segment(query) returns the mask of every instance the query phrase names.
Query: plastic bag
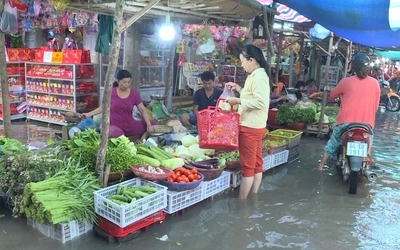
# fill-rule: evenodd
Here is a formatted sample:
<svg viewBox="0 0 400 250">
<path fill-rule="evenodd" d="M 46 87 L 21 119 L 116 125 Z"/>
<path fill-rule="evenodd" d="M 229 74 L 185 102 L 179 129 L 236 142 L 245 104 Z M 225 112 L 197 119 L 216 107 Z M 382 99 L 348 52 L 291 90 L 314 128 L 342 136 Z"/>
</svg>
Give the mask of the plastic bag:
<svg viewBox="0 0 400 250">
<path fill-rule="evenodd" d="M 206 25 L 200 32 L 197 38 L 197 43 L 199 46 L 196 52 L 197 55 L 207 54 L 211 53 L 215 50 L 215 46 L 214 39 L 210 31 L 210 29 L 208 25 Z"/>
<path fill-rule="evenodd" d="M 14 8 L 11 6 L 9 1 L 6 1 L 4 5 L 4 9 L 1 18 L 1 30 L 5 33 L 10 34 L 14 34 L 18 32 L 17 10 L 17 8 Z"/>
<path fill-rule="evenodd" d="M 224 99 L 228 98 L 229 97 L 235 97 L 234 91 L 232 89 L 228 89 L 225 85 L 223 92 L 219 98 Z M 219 108 L 224 112 L 230 112 L 231 110 L 231 105 L 228 103 L 224 101 L 220 101 L 218 107 Z"/>
</svg>

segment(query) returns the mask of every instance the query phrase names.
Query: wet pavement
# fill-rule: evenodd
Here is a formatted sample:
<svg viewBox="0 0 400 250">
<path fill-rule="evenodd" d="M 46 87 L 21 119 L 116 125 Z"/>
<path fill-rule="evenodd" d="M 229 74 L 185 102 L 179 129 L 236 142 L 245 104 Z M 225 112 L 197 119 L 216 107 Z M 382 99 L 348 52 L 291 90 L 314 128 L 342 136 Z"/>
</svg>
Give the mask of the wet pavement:
<svg viewBox="0 0 400 250">
<path fill-rule="evenodd" d="M 91 232 L 64 244 L 46 237 L 36 230 L 26 225 L 26 219 L 13 219 L 9 210 L 0 204 L 0 214 L 6 214 L 5 218 L 0 219 L 0 249 L 186 249 L 258 249 L 262 248 L 277 249 L 378 249 L 387 250 L 400 249 L 400 194 L 399 190 L 400 176 L 398 147 L 400 146 L 400 113 L 390 113 L 379 109 L 375 131 L 373 157 L 380 168 L 376 170 L 378 179 L 374 184 L 363 178 L 358 187 L 357 195 L 347 195 L 348 185 L 342 182 L 340 176 L 333 167 L 322 171 L 315 170 L 327 139 L 318 139 L 311 135 L 301 137 L 300 159 L 288 164 L 281 165 L 264 174 L 259 194 L 250 197 L 245 201 L 237 201 L 238 188 L 227 193 L 202 202 L 185 209 L 183 214 L 168 215 L 162 223 L 150 226 L 147 231 L 142 231 L 139 236 L 128 242 L 110 244 L 104 239 L 97 237 Z"/>
</svg>

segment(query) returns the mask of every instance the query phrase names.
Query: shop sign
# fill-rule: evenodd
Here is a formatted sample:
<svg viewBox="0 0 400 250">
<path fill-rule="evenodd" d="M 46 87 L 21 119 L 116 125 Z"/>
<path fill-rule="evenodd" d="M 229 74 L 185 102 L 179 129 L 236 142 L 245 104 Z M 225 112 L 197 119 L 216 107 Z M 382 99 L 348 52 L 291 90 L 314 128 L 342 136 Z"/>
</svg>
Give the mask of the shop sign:
<svg viewBox="0 0 400 250">
<path fill-rule="evenodd" d="M 327 85 L 330 86 L 336 86 L 338 82 L 340 75 L 340 71 L 339 67 L 331 66 L 329 67 L 328 76 L 328 80 Z M 324 86 L 326 70 L 326 66 L 322 64 L 321 69 L 321 86 Z"/>
</svg>

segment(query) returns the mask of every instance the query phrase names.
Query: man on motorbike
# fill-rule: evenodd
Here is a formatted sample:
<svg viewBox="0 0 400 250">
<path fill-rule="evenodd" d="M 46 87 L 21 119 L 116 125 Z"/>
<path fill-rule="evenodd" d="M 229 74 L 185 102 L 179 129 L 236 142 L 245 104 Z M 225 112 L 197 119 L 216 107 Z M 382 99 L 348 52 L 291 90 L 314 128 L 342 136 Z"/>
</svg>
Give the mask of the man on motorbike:
<svg viewBox="0 0 400 250">
<path fill-rule="evenodd" d="M 346 127 L 351 123 L 362 123 L 369 124 L 373 129 L 375 124 L 375 117 L 376 111 L 379 107 L 380 89 L 379 85 L 376 79 L 368 76 L 369 70 L 369 57 L 363 53 L 359 53 L 353 58 L 352 65 L 355 75 L 348 77 L 342 79 L 335 88 L 331 89 L 330 97 L 334 99 L 340 97 L 341 102 L 335 126 L 332 134 L 324 149 L 324 153 L 321 161 L 317 169 L 322 171 L 329 156 L 335 160 L 337 152 L 341 145 L 341 136 Z M 371 152 L 371 145 L 368 149 L 369 156 Z M 325 87 L 325 89 L 329 91 L 331 87 Z"/>
</svg>

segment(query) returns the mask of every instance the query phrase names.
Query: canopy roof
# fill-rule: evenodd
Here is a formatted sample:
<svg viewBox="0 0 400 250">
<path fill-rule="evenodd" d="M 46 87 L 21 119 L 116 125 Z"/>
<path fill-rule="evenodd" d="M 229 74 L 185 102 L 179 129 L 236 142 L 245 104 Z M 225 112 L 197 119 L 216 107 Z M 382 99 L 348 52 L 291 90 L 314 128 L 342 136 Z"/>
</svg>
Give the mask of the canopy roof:
<svg viewBox="0 0 400 250">
<path fill-rule="evenodd" d="M 353 0 L 349 1 L 327 0 L 279 0 L 279 3 L 283 4 L 293 9 L 315 22 L 323 26 L 338 35 L 354 42 L 367 46 L 396 49 L 392 46 L 400 46 L 400 34 L 398 20 L 400 20 L 400 8 L 398 0 Z"/>
<path fill-rule="evenodd" d="M 262 13 L 263 11 L 263 5 L 254 0 L 178 0 L 162 0 L 158 1 L 152 0 L 138 0 L 134 1 L 130 0 L 125 1 L 124 11 L 125 15 L 132 16 L 147 6 L 155 2 L 159 2 L 145 14 L 144 18 L 156 18 L 165 17 L 168 11 L 172 18 L 187 20 L 200 20 L 208 18 L 213 18 L 218 20 L 239 21 L 249 20 Z M 72 3 L 68 5 L 68 9 L 83 10 L 103 14 L 114 15 L 115 11 L 115 0 L 72 0 Z M 267 10 L 275 13 L 275 11 L 269 9 Z"/>
</svg>

